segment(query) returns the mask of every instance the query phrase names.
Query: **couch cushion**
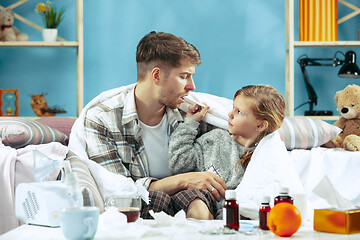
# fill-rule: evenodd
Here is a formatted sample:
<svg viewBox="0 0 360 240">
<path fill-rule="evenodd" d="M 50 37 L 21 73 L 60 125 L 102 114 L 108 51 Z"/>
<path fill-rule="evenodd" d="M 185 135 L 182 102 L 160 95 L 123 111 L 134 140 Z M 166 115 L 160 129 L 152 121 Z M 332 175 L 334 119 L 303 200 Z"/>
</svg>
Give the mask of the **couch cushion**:
<svg viewBox="0 0 360 240">
<path fill-rule="evenodd" d="M 40 122 L 34 121 L 29 119 L 18 117 L 0 117 L 0 137 L 4 145 L 9 146 L 15 148 L 21 148 L 31 144 L 35 145 L 47 143 L 52 142 L 59 142 L 66 145 L 68 139 L 67 135 L 58 130 L 51 127 Z"/>
<path fill-rule="evenodd" d="M 91 173 L 85 163 L 79 159 L 79 157 L 71 151 L 69 151 L 67 155 L 66 160 L 70 161 L 71 168 L 74 173 L 75 171 L 79 180 L 79 186 L 81 190 L 86 189 L 90 190 L 92 197 L 94 201 L 94 205 L 100 208 L 100 213 L 104 212 L 104 202 L 99 190 L 98 186 L 95 181 Z M 91 202 L 89 196 L 86 196 L 83 190 L 83 197 L 84 205 L 90 205 Z"/>
<path fill-rule="evenodd" d="M 70 136 L 71 129 L 76 119 L 77 118 L 71 117 L 59 117 L 55 116 L 51 117 L 42 117 L 34 121 L 39 122 L 57 130 L 58 130 L 63 133 L 69 138 Z M 68 138 L 65 144 L 66 146 L 67 144 L 69 139 Z"/>
<path fill-rule="evenodd" d="M 286 146 L 287 150 L 300 149 L 308 149 L 321 146 L 331 140 L 335 137 L 343 130 L 322 120 L 306 117 L 297 116 L 299 117 L 285 117 L 282 125 L 279 131 L 281 139 L 283 140 Z"/>
</svg>

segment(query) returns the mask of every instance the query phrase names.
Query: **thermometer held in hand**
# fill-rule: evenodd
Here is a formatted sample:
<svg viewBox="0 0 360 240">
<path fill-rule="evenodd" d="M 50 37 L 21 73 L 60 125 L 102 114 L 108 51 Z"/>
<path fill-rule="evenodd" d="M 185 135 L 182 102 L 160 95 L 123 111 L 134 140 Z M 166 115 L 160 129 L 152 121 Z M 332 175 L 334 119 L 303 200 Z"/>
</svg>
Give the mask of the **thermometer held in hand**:
<svg viewBox="0 0 360 240">
<path fill-rule="evenodd" d="M 208 106 L 202 103 L 196 102 L 190 99 L 189 97 L 185 96 L 184 97 L 185 101 L 189 104 L 193 105 L 196 104 L 202 107 L 203 108 Z M 208 113 L 212 114 L 212 115 L 217 117 L 223 119 L 227 120 L 227 116 L 222 116 L 221 114 L 217 113 L 211 109 L 211 106 L 210 109 L 209 108 Z"/>
</svg>

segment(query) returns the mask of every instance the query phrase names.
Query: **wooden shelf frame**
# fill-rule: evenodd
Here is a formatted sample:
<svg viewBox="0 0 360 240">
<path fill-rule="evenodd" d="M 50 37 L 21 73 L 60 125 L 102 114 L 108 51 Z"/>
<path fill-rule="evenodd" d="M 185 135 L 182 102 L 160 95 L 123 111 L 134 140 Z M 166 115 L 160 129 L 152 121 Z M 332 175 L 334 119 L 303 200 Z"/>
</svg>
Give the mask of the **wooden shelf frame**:
<svg viewBox="0 0 360 240">
<path fill-rule="evenodd" d="M 338 2 L 354 10 L 353 12 L 345 16 L 338 20 L 338 24 L 340 24 L 354 17 L 359 14 L 360 14 L 360 8 L 357 7 L 344 0 L 338 0 Z"/>
<path fill-rule="evenodd" d="M 346 41 L 324 42 L 317 42 L 295 41 L 294 38 L 294 0 L 285 0 L 285 93 L 286 111 L 286 115 L 290 116 L 294 116 L 294 91 L 295 93 L 294 86 L 294 52 L 295 48 L 360 48 L 360 41 Z M 338 20 L 338 24 L 340 24 L 359 14 L 360 14 L 360 9 L 344 0 L 338 0 L 338 2 L 354 10 L 355 11 Z M 307 116 L 310 117 L 330 121 L 339 119 L 339 116 Z"/>
<path fill-rule="evenodd" d="M 28 41 L 22 42 L 18 41 L 20 42 L 0 42 L 0 48 L 37 48 L 35 47 L 42 48 L 77 48 L 79 45 L 79 43 L 75 41 L 76 42 L 71 41 L 61 42 L 53 42 L 33 41 Z"/>
<path fill-rule="evenodd" d="M 307 48 L 341 48 L 356 47 L 360 47 L 360 41 L 345 41 L 327 42 L 310 42 L 298 41 L 294 41 L 294 47 L 298 47 L 298 48 L 302 47 Z"/>
<path fill-rule="evenodd" d="M 83 0 L 76 0 L 76 41 L 68 41 L 58 36 L 57 38 L 57 42 L 30 41 L 22 42 L 0 42 L 0 48 L 76 48 L 76 72 L 77 100 L 77 115 L 78 117 L 84 105 L 84 92 L 83 88 L 84 84 L 84 59 L 83 61 L 84 50 L 83 41 L 84 43 L 83 32 Z M 14 12 L 15 18 L 36 29 L 40 32 L 44 29 L 29 20 Z M 0 10 L 8 9 L 12 10 L 17 7 L 31 0 L 19 0 L 7 7 L 0 6 Z"/>
</svg>

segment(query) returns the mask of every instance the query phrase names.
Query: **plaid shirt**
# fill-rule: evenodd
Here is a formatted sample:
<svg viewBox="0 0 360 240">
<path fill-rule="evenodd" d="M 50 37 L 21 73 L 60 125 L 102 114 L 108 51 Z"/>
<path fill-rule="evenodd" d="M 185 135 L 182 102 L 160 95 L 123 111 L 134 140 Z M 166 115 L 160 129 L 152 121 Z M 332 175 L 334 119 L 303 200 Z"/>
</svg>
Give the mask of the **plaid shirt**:
<svg viewBox="0 0 360 240">
<path fill-rule="evenodd" d="M 85 139 L 87 146 L 87 153 L 90 159 L 95 161 L 108 170 L 117 174 L 121 174 L 127 177 L 131 177 L 135 181 L 140 181 L 147 190 L 153 178 L 149 175 L 148 159 L 145 150 L 144 144 L 141 135 L 141 130 L 136 109 L 134 94 L 134 88 L 123 92 L 95 105 L 87 111 L 85 119 Z M 181 112 L 177 109 L 173 109 L 166 107 L 166 115 L 168 123 L 167 132 L 169 136 L 183 119 L 185 113 Z M 209 131 L 214 127 L 203 122 L 199 129 L 199 134 Z"/>
</svg>

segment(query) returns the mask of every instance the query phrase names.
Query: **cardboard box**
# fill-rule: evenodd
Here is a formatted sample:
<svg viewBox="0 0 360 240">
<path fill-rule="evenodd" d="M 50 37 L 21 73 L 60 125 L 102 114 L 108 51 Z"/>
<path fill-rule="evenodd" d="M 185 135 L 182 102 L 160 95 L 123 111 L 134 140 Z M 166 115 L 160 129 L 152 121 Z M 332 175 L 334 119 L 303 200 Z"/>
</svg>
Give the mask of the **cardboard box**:
<svg viewBox="0 0 360 240">
<path fill-rule="evenodd" d="M 314 209 L 314 230 L 319 231 L 333 233 L 347 234 L 356 233 L 360 233 L 360 209 L 343 210 L 327 209 Z"/>
</svg>

